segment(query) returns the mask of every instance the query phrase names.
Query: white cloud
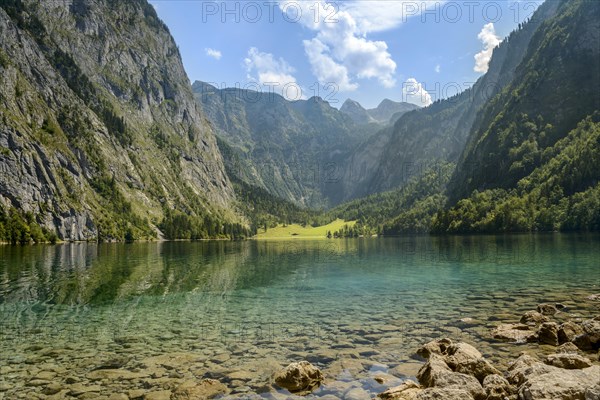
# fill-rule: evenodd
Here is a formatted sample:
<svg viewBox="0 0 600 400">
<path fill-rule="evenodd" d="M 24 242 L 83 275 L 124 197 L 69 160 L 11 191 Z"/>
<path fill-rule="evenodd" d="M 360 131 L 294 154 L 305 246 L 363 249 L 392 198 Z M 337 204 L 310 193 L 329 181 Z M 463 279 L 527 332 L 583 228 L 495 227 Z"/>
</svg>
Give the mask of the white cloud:
<svg viewBox="0 0 600 400">
<path fill-rule="evenodd" d="M 346 11 L 354 18 L 360 31 L 364 33 L 386 31 L 397 27 L 408 19 L 415 16 L 420 16 L 425 10 L 435 10 L 439 13 L 446 0 L 426 0 L 422 1 L 408 0 L 356 0 L 354 1 L 345 1 L 337 3 L 342 11 Z M 436 16 L 430 15 L 429 20 L 434 21 Z"/>
<path fill-rule="evenodd" d="M 346 67 L 337 63 L 327 54 L 330 49 L 316 38 L 303 41 L 305 51 L 311 63 L 313 73 L 318 79 L 321 84 L 336 83 L 338 91 L 352 91 L 357 89 L 358 85 L 350 82 L 348 71 Z"/>
<path fill-rule="evenodd" d="M 478 35 L 478 39 L 483 43 L 484 47 L 482 51 L 475 55 L 475 65 L 474 69 L 476 72 L 485 73 L 488 71 L 489 65 L 493 52 L 494 48 L 501 43 L 501 39 L 497 36 L 495 32 L 495 28 L 493 23 L 488 23 L 483 27 L 481 31 Z"/>
<path fill-rule="evenodd" d="M 438 64 L 434 67 L 436 68 L 434 69 L 436 73 L 440 73 L 441 71 L 441 66 L 442 65 Z"/>
<path fill-rule="evenodd" d="M 376 8 L 368 1 L 344 2 L 339 11 L 334 9 L 323 0 L 319 0 L 315 2 L 293 2 L 295 7 L 302 6 L 301 23 L 317 33 L 312 40 L 304 40 L 305 52 L 312 67 L 313 72 L 321 84 L 335 82 L 341 90 L 355 90 L 358 86 L 352 79 L 377 79 L 382 86 L 389 88 L 396 84 L 395 75 L 397 65 L 388 51 L 388 45 L 383 41 L 373 41 L 366 38 L 367 32 L 376 30 L 366 22 L 375 15 L 366 11 L 371 8 Z M 281 2 L 280 6 L 284 11 L 290 2 Z M 394 23 L 401 23 L 401 18 L 396 16 Z M 359 16 L 358 22 L 353 16 L 352 12 Z M 387 26 L 393 26 L 392 22 L 386 21 Z M 383 16 L 385 12 L 380 11 L 378 15 Z M 381 2 L 389 5 L 393 2 Z"/>
<path fill-rule="evenodd" d="M 422 84 L 418 82 L 415 78 L 408 78 L 403 84 L 402 93 L 403 97 L 403 101 L 418 105 L 423 107 L 428 106 L 432 104 L 432 100 L 431 96 L 425 89 Z"/>
<path fill-rule="evenodd" d="M 247 57 L 243 60 L 248 73 L 248 78 L 268 87 L 273 89 L 278 93 L 282 93 L 284 97 L 291 96 L 291 100 L 298 100 L 298 95 L 302 93 L 300 86 L 297 83 L 296 79 L 292 74 L 296 71 L 282 58 L 276 59 L 273 54 L 260 52 L 257 48 L 253 47 L 249 49 Z"/>
<path fill-rule="evenodd" d="M 220 60 L 222 56 L 222 55 L 221 51 L 210 48 L 206 48 L 205 51 L 206 55 L 213 58 L 217 60 Z"/>
</svg>

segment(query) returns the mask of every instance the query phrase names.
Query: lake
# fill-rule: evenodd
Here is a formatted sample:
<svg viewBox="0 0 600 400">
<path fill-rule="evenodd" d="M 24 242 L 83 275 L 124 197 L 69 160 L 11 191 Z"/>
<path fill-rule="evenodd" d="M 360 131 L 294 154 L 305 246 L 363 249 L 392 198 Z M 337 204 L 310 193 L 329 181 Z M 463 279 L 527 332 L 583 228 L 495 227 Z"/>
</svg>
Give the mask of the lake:
<svg viewBox="0 0 600 400">
<path fill-rule="evenodd" d="M 307 360 L 321 368 L 328 381 L 313 396 L 343 396 L 355 387 L 372 396 L 389 386 L 414 377 L 422 362 L 414 358 L 414 350 L 432 338 L 448 337 L 472 343 L 493 362 L 502 365 L 525 348 L 546 351 L 537 344 L 506 344 L 491 339 L 490 329 L 502 322 L 517 322 L 522 314 L 543 302 L 559 302 L 567 306 L 565 314 L 571 318 L 597 316 L 600 304 L 585 298 L 600 291 L 600 236 L 589 234 L 537 235 L 418 237 L 325 240 L 177 242 L 121 244 L 69 244 L 53 246 L 0 247 L 0 399 L 61 398 L 68 394 L 90 398 L 117 393 L 138 393 L 169 389 L 187 379 L 215 378 L 231 390 L 229 397 L 278 397 L 270 385 L 270 374 L 293 361 Z M 379 373 L 391 378 L 384 385 L 373 380 Z"/>
</svg>

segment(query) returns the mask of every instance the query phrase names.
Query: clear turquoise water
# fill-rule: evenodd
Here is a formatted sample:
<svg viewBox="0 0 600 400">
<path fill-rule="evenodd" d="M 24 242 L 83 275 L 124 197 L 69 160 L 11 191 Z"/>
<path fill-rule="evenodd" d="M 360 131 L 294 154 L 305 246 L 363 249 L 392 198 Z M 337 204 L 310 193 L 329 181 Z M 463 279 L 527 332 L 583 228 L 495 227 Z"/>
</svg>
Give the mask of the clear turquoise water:
<svg viewBox="0 0 600 400">
<path fill-rule="evenodd" d="M 517 322 L 522 313 L 545 301 L 565 303 L 569 319 L 597 314 L 600 305 L 585 298 L 600 291 L 600 237 L 596 235 L 555 235 L 537 235 L 381 238 L 377 239 L 167 243 L 111 244 L 83 244 L 25 247 L 0 246 L 0 369 L 0 395 L 24 397 L 42 393 L 44 386 L 26 386 L 48 364 L 60 371 L 53 380 L 64 383 L 66 376 L 74 376 L 86 385 L 95 383 L 87 376 L 96 364 L 115 355 L 124 355 L 131 360 L 122 368 L 142 372 L 149 370 L 152 357 L 168 357 L 174 364 L 161 377 L 171 379 L 213 377 L 227 384 L 233 396 L 266 391 L 273 370 L 294 360 L 307 359 L 323 368 L 329 383 L 315 395 L 331 393 L 343 398 L 343 391 L 357 386 L 373 394 L 385 387 L 372 381 L 374 374 L 388 372 L 403 380 L 413 375 L 419 365 L 411 358 L 416 347 L 430 339 L 447 336 L 476 344 L 486 356 L 499 363 L 524 347 L 494 342 L 488 332 L 499 322 Z M 124 381 L 100 380 L 101 394 L 134 389 L 141 385 L 151 391 L 164 384 L 160 376 Z M 192 355 L 193 360 L 173 360 L 177 354 Z"/>
</svg>

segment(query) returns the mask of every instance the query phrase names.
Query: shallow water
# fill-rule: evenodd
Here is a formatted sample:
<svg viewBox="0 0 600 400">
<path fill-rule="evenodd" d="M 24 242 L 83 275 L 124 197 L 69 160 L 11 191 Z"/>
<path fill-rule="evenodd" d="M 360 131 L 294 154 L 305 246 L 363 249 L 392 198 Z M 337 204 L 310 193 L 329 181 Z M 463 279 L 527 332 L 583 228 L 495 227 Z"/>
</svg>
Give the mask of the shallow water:
<svg viewBox="0 0 600 400">
<path fill-rule="evenodd" d="M 521 314 L 542 302 L 561 302 L 569 308 L 559 318 L 588 318 L 599 313 L 600 304 L 585 298 L 600 291 L 600 235 L 535 235 L 383 238 L 375 239 L 115 244 L 82 244 L 24 247 L 0 246 L 0 398 L 66 398 L 77 393 L 72 386 L 91 388 L 86 398 L 141 389 L 148 391 L 172 389 L 187 379 L 215 378 L 229 386 L 231 396 L 248 397 L 250 393 L 261 393 L 261 397 L 277 397 L 270 385 L 271 373 L 292 361 L 307 359 L 322 368 L 328 381 L 314 396 L 366 398 L 415 375 L 421 363 L 412 358 L 416 347 L 433 338 L 447 337 L 472 343 L 500 367 L 521 351 L 552 351 L 536 344 L 516 345 L 492 341 L 489 329 L 502 322 L 517 322 Z M 386 384 L 378 384 L 373 377 L 386 374 Z M 115 358 L 122 360 L 111 366 Z"/>
</svg>

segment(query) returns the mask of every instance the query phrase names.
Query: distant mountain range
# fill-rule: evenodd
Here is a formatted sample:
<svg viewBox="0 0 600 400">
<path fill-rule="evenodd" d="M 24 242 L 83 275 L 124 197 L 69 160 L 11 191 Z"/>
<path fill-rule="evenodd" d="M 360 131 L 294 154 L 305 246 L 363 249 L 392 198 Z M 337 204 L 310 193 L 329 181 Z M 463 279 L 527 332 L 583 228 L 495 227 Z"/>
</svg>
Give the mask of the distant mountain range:
<svg viewBox="0 0 600 400">
<path fill-rule="evenodd" d="M 233 88 L 219 89 L 207 83 L 197 81 L 193 85 L 193 92 L 220 140 L 220 146 L 231 174 L 245 182 L 264 189 L 277 196 L 304 206 L 315 207 L 326 207 L 331 203 L 333 183 L 337 183 L 339 171 L 347 156 L 354 148 L 382 127 L 379 123 L 358 124 L 348 115 L 318 97 L 297 101 L 289 101 L 277 94 L 262 93 Z M 386 101 L 376 114 L 380 116 L 408 107 L 404 104 Z"/>
<path fill-rule="evenodd" d="M 350 116 L 354 122 L 360 125 L 375 123 L 386 125 L 394 122 L 399 118 L 406 113 L 421 108 L 418 106 L 410 103 L 402 102 L 395 102 L 385 98 L 375 109 L 365 109 L 361 104 L 356 101 L 348 98 L 343 104 L 340 111 Z"/>
</svg>

